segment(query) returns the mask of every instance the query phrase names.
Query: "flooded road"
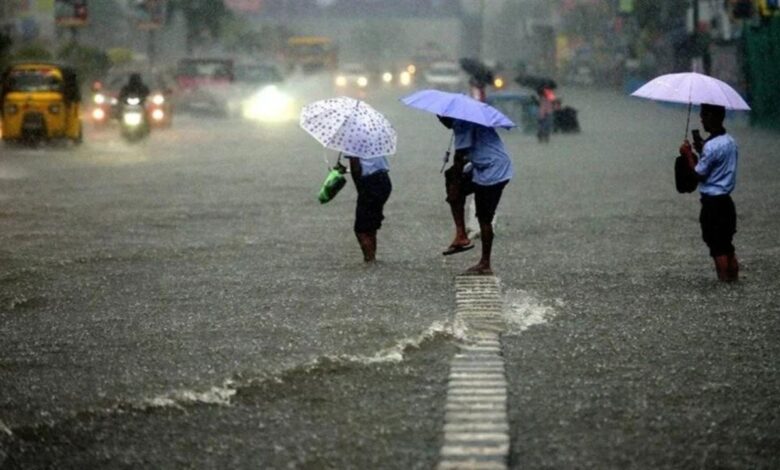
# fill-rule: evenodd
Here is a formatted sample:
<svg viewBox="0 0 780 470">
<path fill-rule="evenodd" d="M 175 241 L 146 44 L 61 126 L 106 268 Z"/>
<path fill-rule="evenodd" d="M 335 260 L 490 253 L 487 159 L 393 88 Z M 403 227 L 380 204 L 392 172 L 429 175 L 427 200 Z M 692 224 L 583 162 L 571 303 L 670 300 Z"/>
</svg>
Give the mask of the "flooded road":
<svg viewBox="0 0 780 470">
<path fill-rule="evenodd" d="M 448 362 L 461 336 L 454 323 L 454 277 L 477 259 L 476 251 L 442 259 L 452 231 L 439 168 L 450 137 L 431 115 L 405 108 L 391 91 L 367 99 L 394 123 L 399 134 L 398 153 L 390 159 L 394 191 L 388 203 L 375 266 L 365 266 L 352 230 L 355 196 L 351 183 L 333 202 L 321 206 L 315 198 L 326 171 L 322 149 L 293 122 L 271 126 L 185 115 L 141 145 L 126 145 L 111 130 L 93 131 L 80 149 L 2 149 L 0 169 L 0 466 L 11 468 L 349 468 L 432 468 L 439 454 Z M 499 208 L 493 263 L 506 300 L 507 330 L 502 339 L 508 378 L 512 468 L 768 468 L 780 464 L 776 455 L 780 383 L 780 314 L 778 243 L 780 173 L 771 147 L 777 135 L 749 128 L 738 115 L 725 123 L 741 146 L 740 173 L 734 197 L 740 219 L 735 244 L 743 268 L 739 285 L 719 285 L 698 231 L 698 197 L 674 193 L 671 165 L 685 127 L 685 111 L 602 91 L 563 89 L 564 102 L 580 109 L 581 135 L 554 135 L 549 146 L 522 132 L 501 133 L 517 167 Z"/>
</svg>

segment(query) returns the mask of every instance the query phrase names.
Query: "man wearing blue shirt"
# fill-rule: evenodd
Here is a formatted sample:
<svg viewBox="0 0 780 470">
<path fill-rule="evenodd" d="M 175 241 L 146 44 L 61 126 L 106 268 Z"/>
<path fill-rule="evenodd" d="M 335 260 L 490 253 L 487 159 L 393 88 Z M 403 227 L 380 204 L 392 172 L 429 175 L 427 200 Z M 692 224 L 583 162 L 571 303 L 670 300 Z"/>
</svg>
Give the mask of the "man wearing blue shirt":
<svg viewBox="0 0 780 470">
<path fill-rule="evenodd" d="M 714 260 L 716 272 L 719 280 L 729 282 L 738 280 L 739 267 L 732 242 L 736 229 L 736 210 L 730 195 L 735 186 L 737 170 L 738 154 L 737 144 L 724 128 L 725 108 L 721 106 L 702 104 L 700 114 L 702 125 L 710 135 L 705 141 L 693 142 L 700 157 L 695 155 L 687 138 L 680 148 L 681 155 L 685 156 L 689 166 L 696 174 L 700 182 L 699 187 L 701 202 L 700 222 L 703 239 L 709 248 L 710 254 Z"/>
<path fill-rule="evenodd" d="M 466 196 L 473 193 L 476 207 L 476 214 L 479 224 L 482 249 L 480 261 L 465 272 L 473 274 L 492 274 L 491 260 L 492 244 L 494 236 L 492 222 L 504 188 L 513 175 L 512 161 L 495 129 L 456 119 L 438 116 L 441 123 L 453 131 L 455 152 L 452 166 L 445 173 L 445 181 L 447 192 L 447 201 L 450 205 L 455 227 L 455 237 L 443 254 L 448 256 L 474 247 L 467 235 L 464 215 Z M 468 164 L 471 170 L 465 171 Z"/>
</svg>

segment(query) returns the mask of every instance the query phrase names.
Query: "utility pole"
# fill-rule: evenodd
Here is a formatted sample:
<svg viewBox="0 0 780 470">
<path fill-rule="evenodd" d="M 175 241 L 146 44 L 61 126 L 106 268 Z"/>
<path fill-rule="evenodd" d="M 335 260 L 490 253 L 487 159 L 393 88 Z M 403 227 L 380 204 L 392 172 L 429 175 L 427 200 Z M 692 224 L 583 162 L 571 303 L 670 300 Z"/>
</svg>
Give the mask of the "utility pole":
<svg viewBox="0 0 780 470">
<path fill-rule="evenodd" d="M 484 45 L 484 32 L 485 10 L 485 0 L 479 0 L 478 21 L 478 26 L 476 29 L 476 43 L 477 59 L 481 60 L 483 59 Z"/>
<path fill-rule="evenodd" d="M 693 27 L 691 39 L 692 49 L 691 66 L 691 70 L 695 72 L 704 73 L 704 59 L 702 55 L 702 51 L 700 49 L 700 35 L 699 31 L 700 11 L 699 0 L 692 0 L 692 19 Z"/>
</svg>

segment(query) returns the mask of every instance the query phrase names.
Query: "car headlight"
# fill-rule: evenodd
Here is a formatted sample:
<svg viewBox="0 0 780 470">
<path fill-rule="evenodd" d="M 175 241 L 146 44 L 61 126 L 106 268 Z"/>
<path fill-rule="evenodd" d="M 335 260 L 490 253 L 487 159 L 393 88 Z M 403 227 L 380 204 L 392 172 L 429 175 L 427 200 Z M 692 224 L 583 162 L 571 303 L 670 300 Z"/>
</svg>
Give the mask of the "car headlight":
<svg viewBox="0 0 780 470">
<path fill-rule="evenodd" d="M 152 102 L 153 104 L 159 106 L 165 103 L 165 97 L 161 94 L 157 94 L 152 97 Z"/>
<path fill-rule="evenodd" d="M 289 119 L 293 114 L 293 101 L 290 96 L 280 90 L 275 86 L 269 86 L 262 89 L 248 100 L 243 103 L 242 110 L 243 116 L 248 119 L 263 121 L 283 121 Z"/>
<path fill-rule="evenodd" d="M 93 99 L 94 103 L 100 105 L 105 103 L 106 101 L 106 96 L 100 93 L 98 93 L 94 95 Z"/>
<path fill-rule="evenodd" d="M 416 73 L 416 66 L 413 64 L 409 64 L 406 69 L 407 72 L 412 75 Z"/>
<path fill-rule="evenodd" d="M 368 81 L 367 77 L 363 76 L 359 76 L 357 80 L 357 83 L 359 87 L 365 87 L 368 85 Z"/>
<path fill-rule="evenodd" d="M 347 81 L 346 77 L 342 76 L 338 76 L 335 82 L 337 86 L 342 87 L 346 86 L 347 85 Z"/>
<path fill-rule="evenodd" d="M 165 115 L 164 111 L 161 109 L 154 109 L 151 114 L 152 119 L 155 121 L 161 121 L 164 119 Z"/>
<path fill-rule="evenodd" d="M 504 84 L 504 80 L 500 77 L 496 77 L 494 81 L 494 87 L 497 88 L 503 88 Z"/>
<path fill-rule="evenodd" d="M 123 122 L 127 125 L 133 127 L 140 125 L 142 123 L 143 117 L 141 113 L 137 112 L 128 112 L 123 115 Z"/>
<path fill-rule="evenodd" d="M 99 121 L 103 121 L 101 120 L 105 119 L 106 115 L 103 109 L 101 108 L 95 108 L 92 112 L 92 116 L 94 120 Z"/>
<path fill-rule="evenodd" d="M 393 80 L 393 74 L 389 72 L 385 72 L 382 76 L 382 79 L 384 83 L 391 83 Z"/>
<path fill-rule="evenodd" d="M 400 74 L 399 80 L 401 85 L 405 86 L 409 86 L 411 84 L 412 76 L 408 71 L 405 71 Z"/>
</svg>

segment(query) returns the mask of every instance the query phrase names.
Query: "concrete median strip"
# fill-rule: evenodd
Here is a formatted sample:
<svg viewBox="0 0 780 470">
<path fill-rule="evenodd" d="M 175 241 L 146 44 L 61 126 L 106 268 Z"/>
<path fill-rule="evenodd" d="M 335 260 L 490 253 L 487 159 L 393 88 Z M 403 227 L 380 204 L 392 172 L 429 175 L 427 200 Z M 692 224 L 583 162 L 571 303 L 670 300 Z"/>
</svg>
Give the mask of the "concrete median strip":
<svg viewBox="0 0 780 470">
<path fill-rule="evenodd" d="M 465 343 L 451 361 L 447 397 L 445 408 L 444 441 L 440 454 L 438 470 L 458 469 L 463 470 L 489 469 L 506 470 L 509 450 L 509 430 L 507 414 L 507 388 L 504 359 L 501 353 L 500 334 L 505 328 L 502 312 L 503 305 L 499 290 L 498 279 L 493 276 L 458 276 L 456 280 L 456 320 L 466 326 Z"/>
</svg>

